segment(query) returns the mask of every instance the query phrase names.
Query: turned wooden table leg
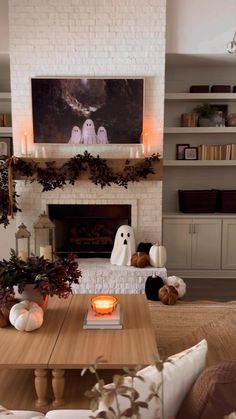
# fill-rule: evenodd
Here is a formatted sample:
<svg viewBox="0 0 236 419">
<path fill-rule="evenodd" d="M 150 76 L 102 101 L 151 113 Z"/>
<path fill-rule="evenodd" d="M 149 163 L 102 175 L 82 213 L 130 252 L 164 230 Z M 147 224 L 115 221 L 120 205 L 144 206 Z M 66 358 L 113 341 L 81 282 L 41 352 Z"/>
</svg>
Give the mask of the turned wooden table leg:
<svg viewBox="0 0 236 419">
<path fill-rule="evenodd" d="M 52 385 L 54 396 L 53 407 L 56 407 L 61 406 L 64 402 L 63 396 L 64 394 L 65 378 L 64 373 L 65 375 L 65 370 L 59 369 L 53 369 L 52 372 L 52 377 L 53 375 L 52 381 Z"/>
<path fill-rule="evenodd" d="M 35 403 L 37 407 L 41 407 L 47 405 L 48 405 L 47 394 L 47 370 L 45 369 L 35 369 L 34 374 L 35 372 L 35 388 L 37 396 L 37 399 Z"/>
</svg>

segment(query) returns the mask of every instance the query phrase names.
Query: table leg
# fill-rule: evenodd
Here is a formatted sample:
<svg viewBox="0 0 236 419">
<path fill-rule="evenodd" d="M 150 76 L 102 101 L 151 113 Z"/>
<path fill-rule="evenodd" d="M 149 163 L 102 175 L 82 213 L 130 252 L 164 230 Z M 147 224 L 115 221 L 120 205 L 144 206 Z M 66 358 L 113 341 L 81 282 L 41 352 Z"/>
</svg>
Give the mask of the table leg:
<svg viewBox="0 0 236 419">
<path fill-rule="evenodd" d="M 63 394 L 64 394 L 65 378 L 64 373 L 65 375 L 65 370 L 59 369 L 53 369 L 52 372 L 52 377 L 53 375 L 52 381 L 52 385 L 54 396 L 53 407 L 57 407 L 62 405 L 64 403 Z"/>
<path fill-rule="evenodd" d="M 35 369 L 34 374 L 35 372 L 35 388 L 37 396 L 37 399 L 35 403 L 37 407 L 42 407 L 49 404 L 46 396 L 47 394 L 47 369 Z"/>
</svg>

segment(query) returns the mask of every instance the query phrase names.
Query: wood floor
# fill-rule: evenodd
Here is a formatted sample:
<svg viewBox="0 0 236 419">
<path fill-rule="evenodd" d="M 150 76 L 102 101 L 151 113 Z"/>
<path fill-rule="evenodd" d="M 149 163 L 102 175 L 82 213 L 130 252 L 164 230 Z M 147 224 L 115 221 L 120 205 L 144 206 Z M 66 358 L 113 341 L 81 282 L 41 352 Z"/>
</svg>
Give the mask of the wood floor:
<svg viewBox="0 0 236 419">
<path fill-rule="evenodd" d="M 187 286 L 186 290 L 186 294 L 183 299 L 187 301 L 200 300 L 229 301 L 236 300 L 236 278 L 206 278 L 183 278 Z"/>
</svg>

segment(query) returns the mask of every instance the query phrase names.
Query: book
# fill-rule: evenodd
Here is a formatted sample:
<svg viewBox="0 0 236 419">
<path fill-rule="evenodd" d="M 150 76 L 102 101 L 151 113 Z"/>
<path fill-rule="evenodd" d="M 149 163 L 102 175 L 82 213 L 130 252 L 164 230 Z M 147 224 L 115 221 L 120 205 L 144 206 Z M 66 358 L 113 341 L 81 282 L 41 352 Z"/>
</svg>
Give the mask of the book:
<svg viewBox="0 0 236 419">
<path fill-rule="evenodd" d="M 83 329 L 122 329 L 123 325 L 123 312 L 121 309 L 119 304 L 118 304 L 115 310 L 110 314 L 100 315 L 95 313 L 91 307 L 88 310 L 85 316 L 83 325 Z"/>
<path fill-rule="evenodd" d="M 123 325 L 122 324 L 118 324 L 102 325 L 103 324 L 92 325 L 84 324 L 83 327 L 83 329 L 103 329 L 108 330 L 108 329 L 112 330 L 113 328 L 113 330 L 122 329 L 123 327 Z"/>
<path fill-rule="evenodd" d="M 112 313 L 108 314 L 101 315 L 96 313 L 91 307 L 88 309 L 86 317 L 86 324 L 89 325 L 93 325 L 100 324 L 104 325 L 115 324 L 120 324 L 121 317 L 120 313 L 121 313 L 120 305 L 118 304 L 116 308 Z"/>
</svg>

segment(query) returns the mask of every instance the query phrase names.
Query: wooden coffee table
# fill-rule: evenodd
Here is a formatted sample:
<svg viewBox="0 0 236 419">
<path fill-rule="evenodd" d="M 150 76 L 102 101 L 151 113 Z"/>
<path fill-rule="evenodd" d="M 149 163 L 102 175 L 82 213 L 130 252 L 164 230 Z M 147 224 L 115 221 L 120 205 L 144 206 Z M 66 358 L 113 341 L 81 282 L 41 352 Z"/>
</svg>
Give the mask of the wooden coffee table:
<svg viewBox="0 0 236 419">
<path fill-rule="evenodd" d="M 152 324 L 147 301 L 145 295 L 135 294 L 118 295 L 118 300 L 124 312 L 124 327 L 120 330 L 84 330 L 83 325 L 84 317 L 89 306 L 92 295 L 84 294 L 80 295 L 78 294 L 73 296 L 72 301 L 70 305 L 56 343 L 49 361 L 48 368 L 52 370 L 52 385 L 55 399 L 53 405 L 56 406 L 63 404 L 63 396 L 65 380 L 64 373 L 66 369 L 81 369 L 93 363 L 98 356 L 102 355 L 108 362 L 99 366 L 101 369 L 120 369 L 125 366 L 132 367 L 139 365 L 145 366 L 150 364 L 152 360 L 152 355 L 158 353 L 155 338 L 154 330 Z"/>
<path fill-rule="evenodd" d="M 69 306 L 72 300 L 72 295 L 67 299 L 60 299 L 56 297 L 50 299 L 48 308 L 44 315 L 44 322 L 41 328 L 31 332 L 23 332 L 16 330 L 12 325 L 5 328 L 0 328 L 0 369 L 33 369 L 35 373 L 35 388 L 37 396 L 36 404 L 39 408 L 48 404 L 47 395 L 47 388 L 48 376 L 47 378 L 49 360 L 55 345 Z"/>
<path fill-rule="evenodd" d="M 144 295 L 137 294 L 117 295 L 119 302 L 124 312 L 124 327 L 120 330 L 83 330 L 83 323 L 92 295 L 84 294 L 77 294 L 65 299 L 54 297 L 49 300 L 49 305 L 44 317 L 44 322 L 41 328 L 31 332 L 21 332 L 12 327 L 0 328 L 0 369 L 30 369 L 35 371 L 36 406 L 41 407 L 48 405 L 47 395 L 48 369 L 52 370 L 52 386 L 54 394 L 54 407 L 63 404 L 63 398 L 65 382 L 64 371 L 70 369 L 81 369 L 93 363 L 98 356 L 102 355 L 108 362 L 104 364 L 100 364 L 99 368 L 106 369 L 120 369 L 125 366 L 132 367 L 139 365 L 149 365 L 153 354 L 157 354 L 157 349 L 147 301 Z"/>
</svg>

